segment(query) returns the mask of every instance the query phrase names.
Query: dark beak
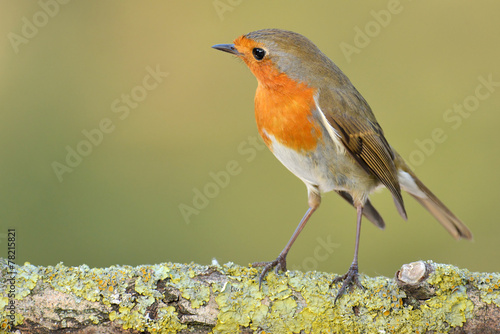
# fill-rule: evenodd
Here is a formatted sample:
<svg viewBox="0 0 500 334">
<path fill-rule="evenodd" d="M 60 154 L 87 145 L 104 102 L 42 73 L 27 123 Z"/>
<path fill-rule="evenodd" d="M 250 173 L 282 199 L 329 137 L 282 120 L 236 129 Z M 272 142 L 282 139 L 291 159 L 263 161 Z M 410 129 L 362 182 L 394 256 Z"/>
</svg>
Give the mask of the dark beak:
<svg viewBox="0 0 500 334">
<path fill-rule="evenodd" d="M 212 48 L 239 56 L 240 55 L 241 55 L 235 47 L 234 44 L 215 44 L 217 45 L 213 45 Z"/>
</svg>

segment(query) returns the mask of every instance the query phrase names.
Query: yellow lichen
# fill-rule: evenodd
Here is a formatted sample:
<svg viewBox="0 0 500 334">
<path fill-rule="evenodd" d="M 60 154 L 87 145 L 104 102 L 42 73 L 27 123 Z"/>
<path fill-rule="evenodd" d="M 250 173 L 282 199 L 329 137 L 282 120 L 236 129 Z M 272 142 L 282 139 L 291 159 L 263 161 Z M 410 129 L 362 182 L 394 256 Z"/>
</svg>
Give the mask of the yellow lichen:
<svg viewBox="0 0 500 334">
<path fill-rule="evenodd" d="M 411 333 L 431 331 L 442 332 L 452 327 L 460 326 L 473 315 L 473 306 L 467 295 L 466 283 L 479 290 L 483 302 L 500 304 L 499 275 L 475 273 L 445 265 L 432 264 L 435 270 L 426 281 L 435 289 L 435 295 L 415 308 L 412 304 L 405 305 L 406 295 L 391 279 L 383 277 L 369 278 L 360 274 L 360 280 L 367 290 L 355 288 L 334 302 L 340 285 L 329 286 L 335 275 L 313 272 L 305 273 L 293 271 L 277 274 L 270 271 L 259 290 L 258 277 L 260 269 L 242 267 L 230 263 L 216 268 L 226 281 L 203 281 L 199 275 L 208 272 L 208 267 L 191 264 L 186 265 L 167 263 L 150 266 L 116 266 L 92 269 L 85 265 L 69 268 L 61 264 L 51 267 L 37 267 L 29 264 L 17 267 L 16 299 L 20 300 L 29 294 L 38 282 L 49 285 L 54 289 L 88 301 L 97 301 L 114 307 L 108 314 L 108 319 L 127 329 L 157 333 L 174 333 L 186 327 L 176 309 L 165 302 L 165 288 L 177 290 L 182 298 L 189 300 L 191 308 L 195 309 L 206 306 L 212 294 L 219 310 L 213 333 L 239 332 L 245 327 L 255 331 L 274 333 L 352 332 L 356 333 L 384 331 L 398 333 Z M 0 324 L 4 327 L 5 319 L 6 294 L 0 290 Z M 5 272 L 5 263 L 0 261 L 0 271 Z M 22 322 L 22 316 L 16 313 L 16 321 Z M 95 324 L 101 320 L 95 316 L 92 320 Z"/>
</svg>

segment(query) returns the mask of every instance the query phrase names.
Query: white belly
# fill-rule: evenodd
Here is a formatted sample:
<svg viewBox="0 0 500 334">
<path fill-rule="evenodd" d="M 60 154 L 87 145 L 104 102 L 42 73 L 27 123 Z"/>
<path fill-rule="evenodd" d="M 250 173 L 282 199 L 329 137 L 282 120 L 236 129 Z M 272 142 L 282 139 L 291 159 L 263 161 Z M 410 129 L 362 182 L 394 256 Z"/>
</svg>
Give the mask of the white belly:
<svg viewBox="0 0 500 334">
<path fill-rule="evenodd" d="M 317 146 L 314 151 L 304 152 L 298 152 L 295 150 L 287 147 L 276 140 L 275 137 L 266 133 L 272 144 L 270 148 L 279 161 L 306 184 L 308 188 L 317 188 L 322 194 L 334 190 L 343 190 L 360 194 L 365 194 L 366 196 L 375 189 L 379 182 L 373 176 L 368 174 L 345 150 L 339 152 L 337 146 L 328 141 L 329 137 L 323 138 L 325 141 Z"/>
</svg>

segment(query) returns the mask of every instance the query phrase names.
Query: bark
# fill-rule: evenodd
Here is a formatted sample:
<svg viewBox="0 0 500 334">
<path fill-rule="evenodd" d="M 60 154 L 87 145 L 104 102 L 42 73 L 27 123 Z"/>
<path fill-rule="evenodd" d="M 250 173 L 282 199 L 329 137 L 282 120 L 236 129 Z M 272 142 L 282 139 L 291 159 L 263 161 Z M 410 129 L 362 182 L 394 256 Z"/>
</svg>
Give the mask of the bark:
<svg viewBox="0 0 500 334">
<path fill-rule="evenodd" d="M 375 333 L 500 333 L 500 273 L 477 273 L 447 265 L 421 261 L 405 265 L 396 273 L 394 278 L 359 276 L 365 289 L 354 288 L 334 303 L 340 283 L 330 287 L 334 274 L 290 271 L 277 275 L 273 272 L 268 274 L 260 290 L 258 284 L 258 270 L 230 264 L 209 266 L 171 263 L 133 267 L 127 266 L 114 266 L 107 268 L 69 267 L 59 264 L 53 267 L 40 267 L 28 264 L 17 266 L 0 259 L 0 325 L 4 332 L 33 333 L 156 333 L 333 333 L 344 332 Z"/>
</svg>

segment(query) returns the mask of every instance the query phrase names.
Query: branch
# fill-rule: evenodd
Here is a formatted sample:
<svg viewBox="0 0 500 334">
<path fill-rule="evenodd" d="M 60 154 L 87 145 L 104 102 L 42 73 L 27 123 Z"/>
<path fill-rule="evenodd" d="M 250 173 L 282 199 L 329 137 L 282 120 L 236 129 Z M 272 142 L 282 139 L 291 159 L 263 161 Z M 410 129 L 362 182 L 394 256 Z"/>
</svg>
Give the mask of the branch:
<svg viewBox="0 0 500 334">
<path fill-rule="evenodd" d="M 360 279 L 366 290 L 354 289 L 333 303 L 340 285 L 329 286 L 335 274 L 290 271 L 277 275 L 269 273 L 260 291 L 257 280 L 259 270 L 252 268 L 241 267 L 231 263 L 213 266 L 171 263 L 133 267 L 129 266 L 114 266 L 107 268 L 69 267 L 59 264 L 53 267 L 40 267 L 29 264 L 18 266 L 0 258 L 0 327 L 7 331 L 18 330 L 22 333 L 136 333 L 148 332 L 157 333 L 251 333 L 256 332 L 283 333 L 392 332 L 422 333 L 429 332 L 500 332 L 500 274 L 474 273 L 448 265 L 420 261 L 403 266 L 394 279 L 361 275 Z"/>
</svg>

